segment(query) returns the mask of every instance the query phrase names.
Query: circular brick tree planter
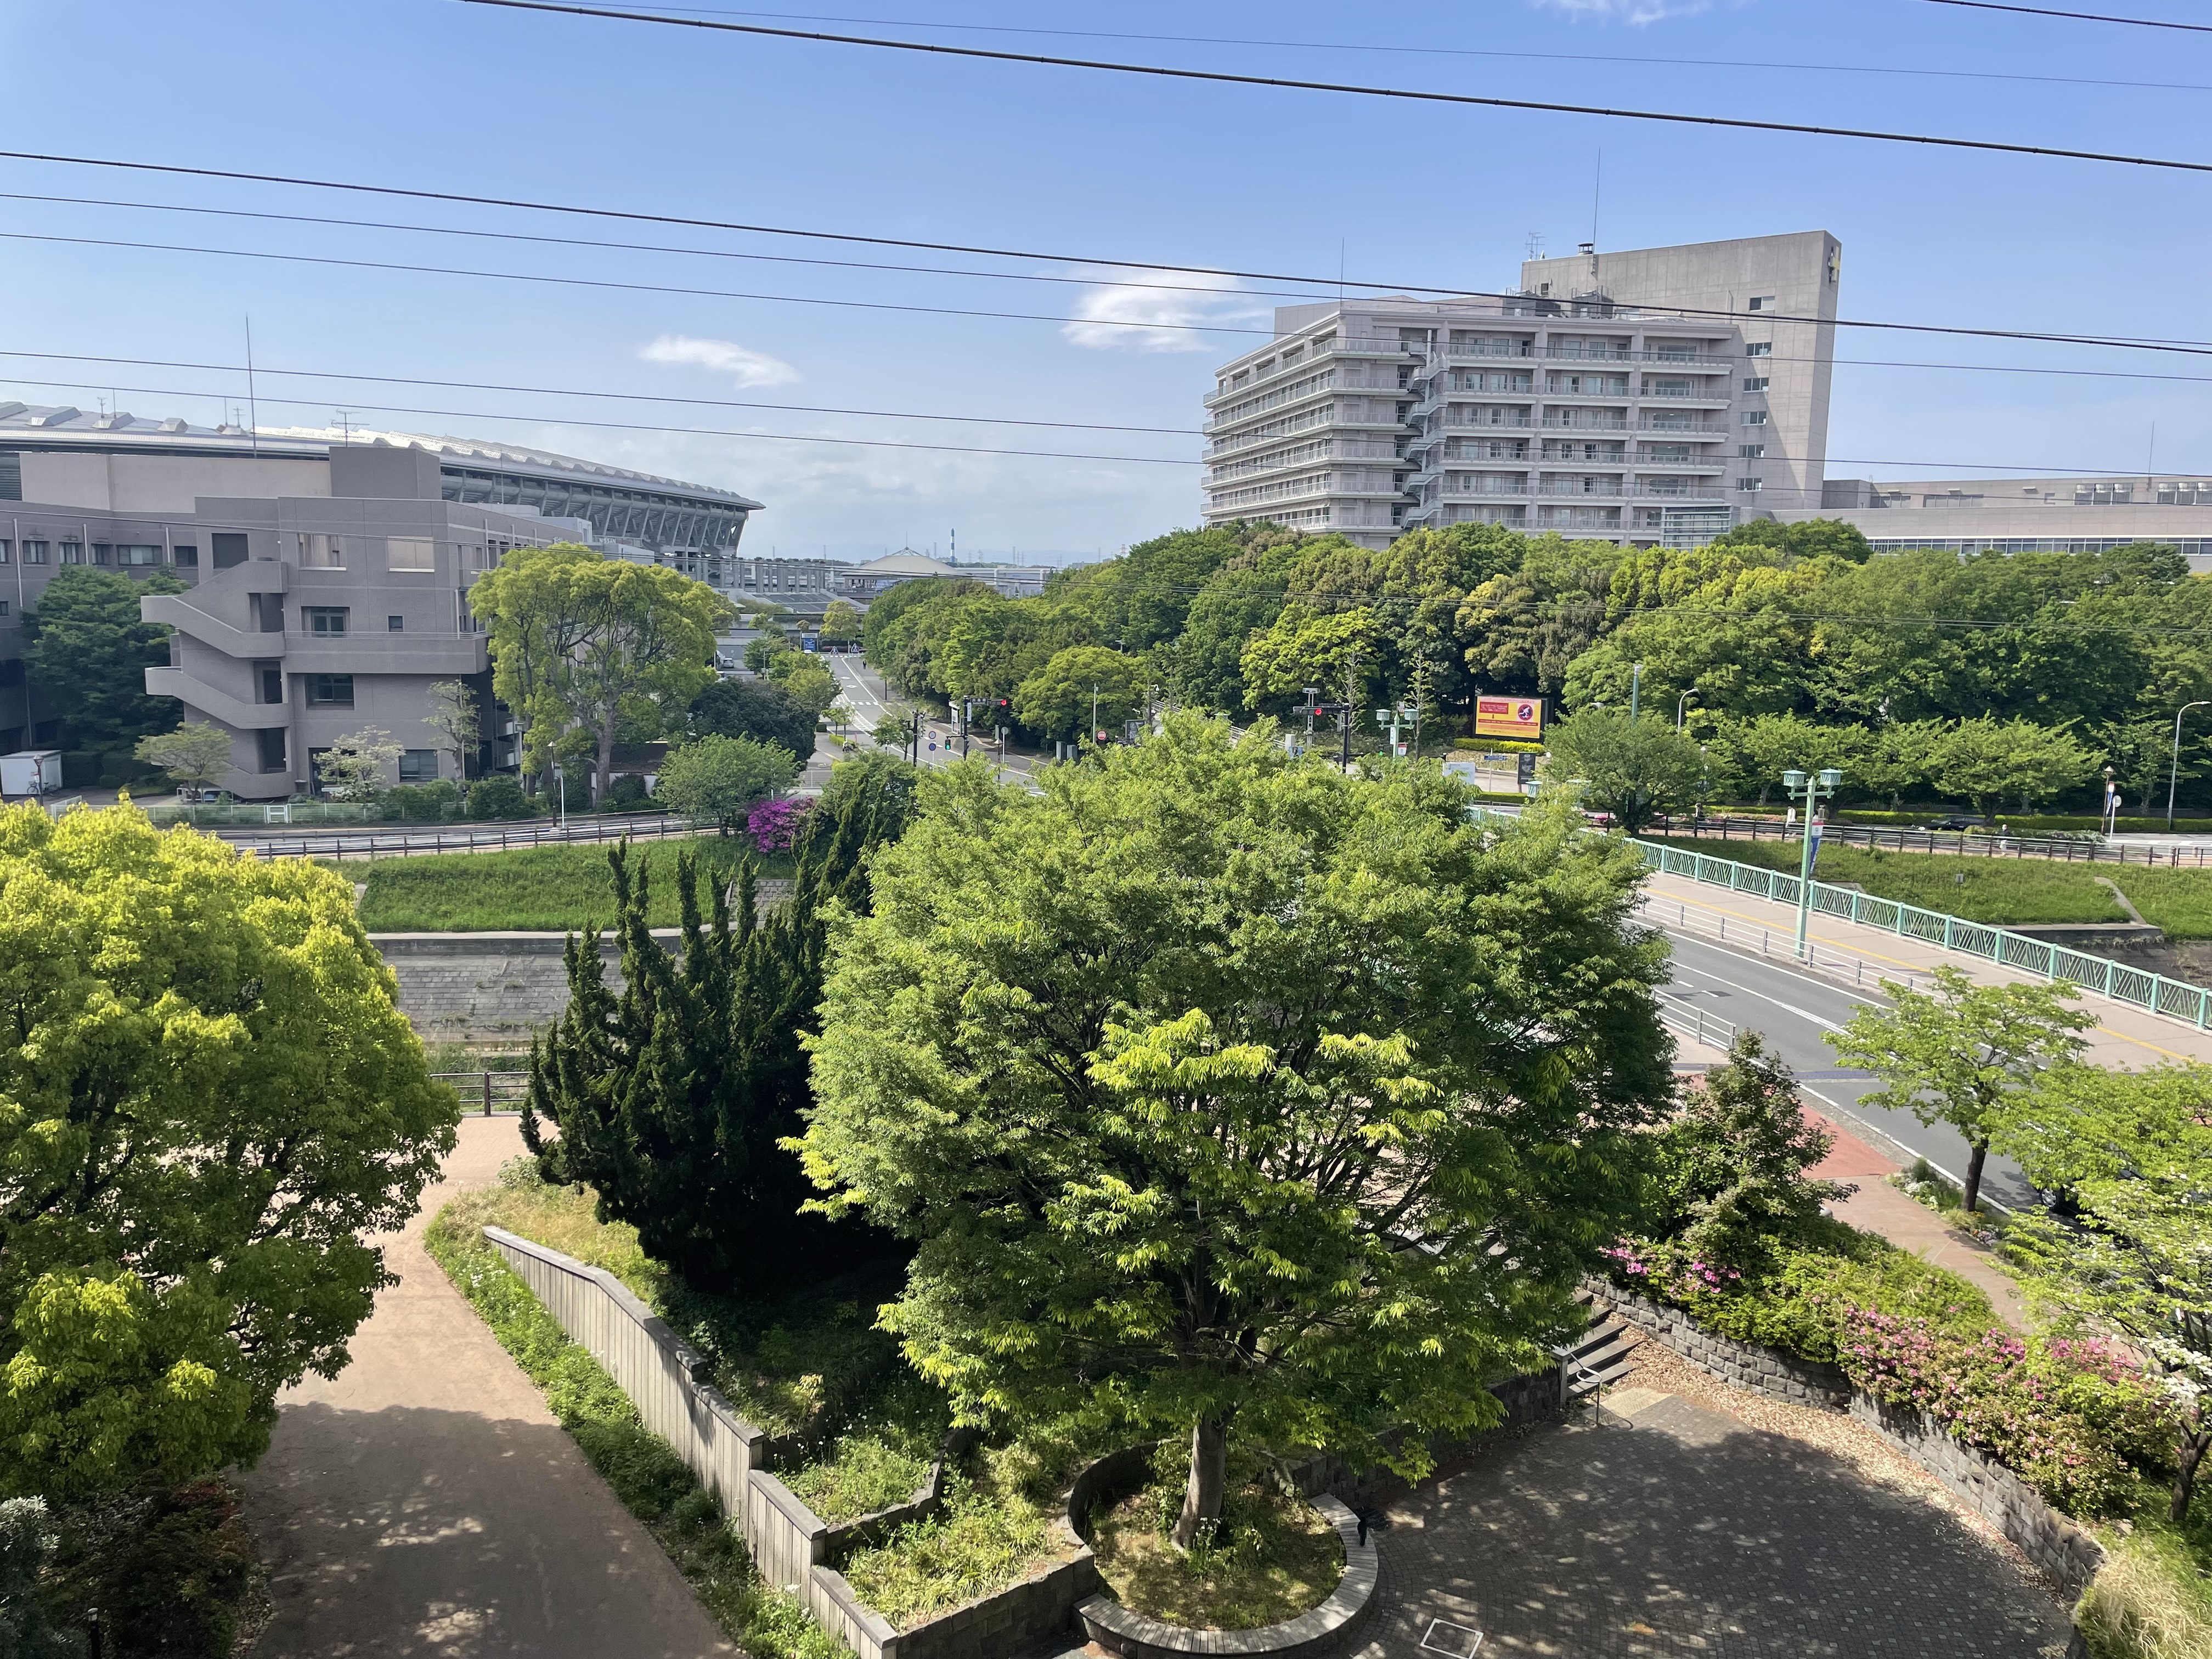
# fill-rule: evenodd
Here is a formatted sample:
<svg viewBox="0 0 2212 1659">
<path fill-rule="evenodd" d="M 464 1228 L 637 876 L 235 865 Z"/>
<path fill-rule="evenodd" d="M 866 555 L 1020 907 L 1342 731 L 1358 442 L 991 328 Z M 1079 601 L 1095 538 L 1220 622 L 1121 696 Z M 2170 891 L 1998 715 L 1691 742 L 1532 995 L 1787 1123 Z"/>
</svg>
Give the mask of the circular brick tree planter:
<svg viewBox="0 0 2212 1659">
<path fill-rule="evenodd" d="M 1077 1604 L 1076 1615 L 1088 1640 L 1123 1659 L 1166 1659 L 1183 1655 L 1297 1656 L 1327 1651 L 1364 1620 L 1372 1609 L 1376 1586 L 1377 1557 L 1375 1544 L 1363 1538 L 1357 1516 L 1334 1495 L 1323 1493 L 1310 1499 L 1336 1529 L 1346 1561 L 1337 1588 L 1322 1604 L 1289 1620 L 1251 1630 L 1199 1629 L 1170 1625 L 1134 1611 L 1103 1595 L 1093 1595 Z M 1150 1449 L 1139 1447 L 1101 1460 L 1080 1476 L 1069 1493 L 1067 1522 L 1080 1536 L 1087 1534 L 1087 1516 L 1097 1501 L 1141 1475 Z"/>
</svg>

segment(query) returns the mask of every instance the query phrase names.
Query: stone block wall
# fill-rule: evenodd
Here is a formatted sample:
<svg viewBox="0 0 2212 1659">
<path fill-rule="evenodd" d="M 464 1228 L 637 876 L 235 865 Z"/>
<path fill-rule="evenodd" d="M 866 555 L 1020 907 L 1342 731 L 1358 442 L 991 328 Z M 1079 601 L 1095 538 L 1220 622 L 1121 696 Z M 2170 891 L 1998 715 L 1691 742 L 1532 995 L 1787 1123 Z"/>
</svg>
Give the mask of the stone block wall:
<svg viewBox="0 0 2212 1659">
<path fill-rule="evenodd" d="M 1736 1386 L 1794 1403 L 1821 1409 L 1842 1410 L 1851 1398 L 1851 1386 L 1839 1367 L 1805 1360 L 1764 1346 L 1725 1337 L 1704 1329 L 1680 1310 L 1669 1307 L 1606 1281 L 1590 1280 L 1587 1284 L 1594 1297 L 1623 1320 L 1661 1341 L 1666 1346 Z"/>
</svg>

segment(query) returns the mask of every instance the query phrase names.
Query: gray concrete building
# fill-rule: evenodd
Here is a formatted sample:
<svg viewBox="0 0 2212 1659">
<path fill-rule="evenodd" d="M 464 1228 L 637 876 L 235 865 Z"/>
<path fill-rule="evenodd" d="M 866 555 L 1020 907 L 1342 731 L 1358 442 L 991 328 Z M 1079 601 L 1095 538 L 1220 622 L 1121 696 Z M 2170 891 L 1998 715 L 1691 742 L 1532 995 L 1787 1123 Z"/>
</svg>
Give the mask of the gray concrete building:
<svg viewBox="0 0 2212 1659">
<path fill-rule="evenodd" d="M 2212 570 L 2212 477 L 2146 474 L 2135 477 L 2013 477 L 1884 483 L 1862 479 L 1828 479 L 1820 509 L 1778 512 L 1784 521 L 1820 517 L 1853 524 L 1881 552 L 1932 547 L 1960 552 L 2100 551 L 2144 540 L 2177 547 L 2198 571 Z"/>
<path fill-rule="evenodd" d="M 1395 297 L 1279 307 L 1273 341 L 1221 367 L 1207 404 L 1206 522 L 1262 519 L 1295 528 L 1335 531 L 1377 548 L 1411 528 L 1479 521 L 1650 545 L 1699 545 L 1751 512 L 1820 498 L 1840 246 L 1832 236 L 1814 233 L 1526 263 L 1516 293 L 1431 301 Z"/>
<path fill-rule="evenodd" d="M 0 750 L 58 744 L 63 714 L 27 672 L 21 620 L 60 568 L 88 564 L 137 578 L 167 570 L 189 591 L 141 597 L 141 614 L 172 628 L 170 664 L 146 670 L 147 688 L 231 732 L 233 767 L 222 785 L 245 799 L 283 799 L 313 787 L 317 754 L 338 737 L 373 726 L 389 732 L 403 750 L 396 781 L 427 781 L 454 771 L 427 721 L 431 684 L 457 678 L 476 685 L 486 714 L 472 772 L 514 764 L 515 730 L 491 701 L 487 642 L 467 608 L 466 589 L 512 547 L 577 540 L 615 555 L 728 570 L 755 501 L 737 494 L 540 452 L 462 439 L 258 433 L 22 405 L 0 405 Z"/>
</svg>

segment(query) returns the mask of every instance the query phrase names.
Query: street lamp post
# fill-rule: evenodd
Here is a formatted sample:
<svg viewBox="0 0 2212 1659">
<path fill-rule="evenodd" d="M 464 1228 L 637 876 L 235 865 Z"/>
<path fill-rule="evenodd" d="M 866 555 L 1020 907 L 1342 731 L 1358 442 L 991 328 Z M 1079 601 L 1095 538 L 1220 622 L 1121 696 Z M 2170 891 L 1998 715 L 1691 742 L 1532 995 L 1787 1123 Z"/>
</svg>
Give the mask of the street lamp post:
<svg viewBox="0 0 2212 1659">
<path fill-rule="evenodd" d="M 1091 688 L 1091 730 L 1093 743 L 1097 742 L 1097 708 L 1100 695 L 1100 686 L 1095 683 Z"/>
<path fill-rule="evenodd" d="M 1819 800 L 1834 794 L 1844 779 L 1841 770 L 1831 768 L 1811 775 L 1792 767 L 1782 775 L 1785 788 L 1794 799 L 1802 790 L 1804 805 L 1797 921 L 1796 938 L 1797 953 L 1802 957 L 1808 951 L 1810 890 L 1818 838 L 1813 819 Z"/>
<path fill-rule="evenodd" d="M 2106 786 L 2102 830 L 2107 835 L 2116 833 L 2118 799 L 2115 785 L 2116 771 L 2112 766 L 2108 765 L 2102 769 Z"/>
<path fill-rule="evenodd" d="M 2187 703 L 2177 713 L 2169 781 L 2169 797 L 2166 817 L 2169 832 L 2173 829 L 2175 799 L 2178 780 L 2179 751 L 2183 719 L 2189 710 L 2197 707 L 2212 706 L 2212 701 L 2201 700 Z"/>
<path fill-rule="evenodd" d="M 564 832 L 566 825 L 566 801 L 565 778 L 562 768 L 556 763 L 552 769 L 556 783 L 557 801 L 556 811 L 558 827 Z"/>
<path fill-rule="evenodd" d="M 1685 720 L 1685 706 L 1687 701 L 1698 696 L 1698 688 L 1693 685 L 1678 696 L 1677 721 L 1676 727 L 1679 735 L 1683 730 Z"/>
<path fill-rule="evenodd" d="M 1632 722 L 1638 717 L 1640 703 L 1640 681 L 1644 665 L 1639 662 L 1632 665 L 1632 682 L 1629 714 Z"/>
</svg>

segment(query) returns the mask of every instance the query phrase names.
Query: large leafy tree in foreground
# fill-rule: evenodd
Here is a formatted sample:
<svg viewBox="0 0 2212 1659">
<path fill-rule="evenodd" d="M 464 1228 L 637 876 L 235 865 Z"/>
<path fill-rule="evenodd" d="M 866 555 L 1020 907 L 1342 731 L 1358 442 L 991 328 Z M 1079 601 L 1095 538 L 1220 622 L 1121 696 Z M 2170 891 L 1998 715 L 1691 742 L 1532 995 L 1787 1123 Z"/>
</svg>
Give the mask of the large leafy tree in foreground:
<svg viewBox="0 0 2212 1659">
<path fill-rule="evenodd" d="M 1235 742 L 1225 722 L 1176 715 L 1159 738 L 1041 775 L 1042 795 L 995 785 L 980 765 L 930 775 L 921 817 L 873 863 L 875 912 L 844 923 L 832 945 L 804 1155 L 832 1213 L 855 1209 L 919 1242 L 906 1292 L 884 1317 L 968 1419 L 1077 1413 L 1130 1433 L 1187 1436 L 1192 1467 L 1177 1540 L 1201 1539 L 1218 1516 L 1231 1433 L 1276 1448 L 1325 1445 L 1417 1473 L 1425 1436 L 1385 1441 L 1388 1426 L 1463 1431 L 1497 1418 L 1488 1382 L 1547 1361 L 1540 1344 L 1565 1329 L 1571 1290 L 1632 1210 L 1644 1126 L 1672 1086 L 1651 995 L 1664 953 L 1627 926 L 1639 866 L 1616 842 L 1571 836 L 1561 814 L 1540 811 L 1504 833 L 1471 826 L 1455 785 L 1401 768 L 1373 780 L 1288 760 L 1263 727 Z"/>
<path fill-rule="evenodd" d="M 820 805 L 801 821 L 793 897 L 757 924 L 750 864 L 730 890 L 702 881 L 689 853 L 679 859 L 683 952 L 678 961 L 650 934 L 645 868 L 631 869 L 625 843 L 612 851 L 623 989 L 607 986 L 596 932 L 567 944 L 570 1006 L 534 1058 L 521 1133 L 550 1181 L 587 1182 L 597 1190 L 599 1218 L 635 1224 L 645 1249 L 701 1289 L 766 1282 L 830 1245 L 823 1227 L 798 1213 L 810 1193 L 795 1156 L 780 1142 L 798 1132 L 810 1093 L 800 1034 L 812 1025 L 820 994 L 824 931 L 832 903 L 864 914 L 868 903 L 867 852 L 902 830 L 911 806 L 911 769 L 886 755 L 840 763 Z M 558 1127 L 557 1140 L 544 1137 L 541 1117 Z"/>
<path fill-rule="evenodd" d="M 169 730 L 178 723 L 182 708 L 174 699 L 148 695 L 143 670 L 168 665 L 167 626 L 141 621 L 138 603 L 141 594 L 184 592 L 184 584 L 164 569 L 137 581 L 112 571 L 76 565 L 58 570 L 26 618 L 30 672 L 44 702 L 61 712 L 68 735 L 76 744 L 92 749 L 131 745 L 142 737 Z"/>
<path fill-rule="evenodd" d="M 258 1455 L 273 1422 L 275 1394 L 310 1370 L 334 1376 L 377 1288 L 393 1282 L 369 1236 L 399 1225 L 453 1142 L 456 1102 L 428 1078 L 421 1046 L 394 1004 L 395 982 L 358 925 L 348 884 L 305 860 L 255 860 L 186 829 L 157 834 L 136 811 L 74 811 L 54 823 L 33 805 L 0 814 L 0 1489 L 68 1497 L 144 1476 L 179 1479 Z"/>
</svg>

